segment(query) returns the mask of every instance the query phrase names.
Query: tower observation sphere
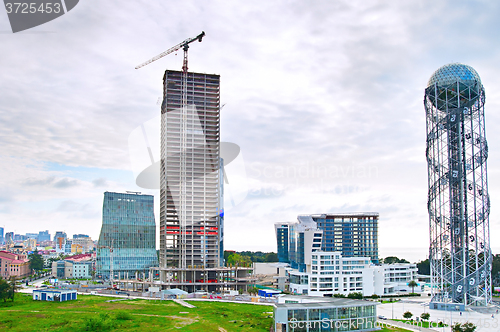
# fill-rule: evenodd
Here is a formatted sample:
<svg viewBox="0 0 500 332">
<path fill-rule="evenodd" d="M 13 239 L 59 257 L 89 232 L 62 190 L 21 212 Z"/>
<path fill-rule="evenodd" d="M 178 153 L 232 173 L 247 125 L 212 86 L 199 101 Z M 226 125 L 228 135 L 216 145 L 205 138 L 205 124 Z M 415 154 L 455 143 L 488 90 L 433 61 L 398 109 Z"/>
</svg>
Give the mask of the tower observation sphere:
<svg viewBox="0 0 500 332">
<path fill-rule="evenodd" d="M 426 114 L 427 140 L 426 155 L 428 167 L 428 208 L 430 227 L 430 242 L 429 257 L 431 268 L 431 309 L 462 310 L 467 306 L 486 306 L 491 300 L 491 257 L 489 229 L 490 202 L 488 193 L 486 160 L 488 156 L 488 149 L 485 133 L 484 106 L 485 100 L 484 88 L 477 72 L 468 65 L 453 63 L 441 67 L 432 74 L 425 90 L 424 103 Z"/>
</svg>

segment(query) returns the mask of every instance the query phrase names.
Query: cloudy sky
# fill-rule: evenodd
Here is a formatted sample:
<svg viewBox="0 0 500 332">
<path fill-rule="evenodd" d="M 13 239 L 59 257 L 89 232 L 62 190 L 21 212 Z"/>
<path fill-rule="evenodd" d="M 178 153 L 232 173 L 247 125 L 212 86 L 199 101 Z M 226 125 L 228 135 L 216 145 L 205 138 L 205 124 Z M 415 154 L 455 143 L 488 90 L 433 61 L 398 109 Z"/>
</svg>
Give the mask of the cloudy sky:
<svg viewBox="0 0 500 332">
<path fill-rule="evenodd" d="M 500 37 L 500 3 L 492 1 L 232 1 L 81 1 L 73 10 L 53 21 L 13 35 L 5 9 L 0 9 L 0 194 L 0 226 L 17 233 L 64 230 L 69 234 L 86 233 L 96 240 L 100 231 L 103 191 L 133 191 L 154 194 L 157 211 L 159 192 L 136 187 L 128 140 L 134 129 L 159 115 L 163 73 L 165 69 L 181 70 L 182 51 L 135 71 L 134 67 L 187 38 L 206 32 L 203 42 L 191 45 L 189 56 L 190 71 L 221 74 L 221 140 L 238 144 L 242 151 L 228 174 L 230 182 L 226 189 L 226 249 L 276 251 L 274 222 L 295 220 L 298 214 L 337 212 L 380 212 L 379 245 L 381 256 L 395 255 L 414 261 L 425 259 L 428 250 L 427 173 L 425 154 L 425 116 L 422 100 L 427 81 L 437 68 L 451 62 L 462 62 L 476 68 L 486 89 L 486 129 L 489 146 L 488 175 L 492 209 L 490 217 L 491 243 L 494 253 L 500 253 L 500 146 Z"/>
</svg>

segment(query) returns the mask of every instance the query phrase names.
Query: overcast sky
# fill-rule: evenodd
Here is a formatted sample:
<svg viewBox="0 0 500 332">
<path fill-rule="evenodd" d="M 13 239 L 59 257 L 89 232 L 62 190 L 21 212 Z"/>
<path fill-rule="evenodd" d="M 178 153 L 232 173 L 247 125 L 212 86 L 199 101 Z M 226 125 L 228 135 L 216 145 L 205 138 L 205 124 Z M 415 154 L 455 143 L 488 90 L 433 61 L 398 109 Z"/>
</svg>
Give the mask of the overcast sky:
<svg viewBox="0 0 500 332">
<path fill-rule="evenodd" d="M 490 227 L 492 252 L 500 254 L 500 146 L 500 37 L 500 1 L 158 1 L 81 1 L 73 10 L 55 20 L 23 32 L 12 34 L 5 9 L 0 9 L 0 179 L 0 226 L 20 234 L 45 230 L 87 234 L 97 240 L 101 227 L 103 191 L 138 191 L 155 195 L 156 221 L 159 225 L 159 191 L 137 188 L 129 151 L 129 137 L 135 128 L 159 115 L 158 99 L 162 96 L 162 77 L 165 69 L 181 70 L 182 51 L 135 71 L 134 66 L 205 30 L 204 42 L 192 44 L 189 53 L 189 71 L 221 74 L 221 140 L 238 144 L 242 152 L 228 171 L 229 185 L 226 189 L 225 249 L 276 251 L 274 222 L 295 220 L 298 214 L 349 212 L 379 212 L 379 256 L 397 255 L 415 262 L 428 256 L 427 171 L 425 156 L 425 114 L 422 100 L 428 79 L 436 69 L 450 62 L 468 63 L 478 71 L 486 90 L 486 130 L 489 147 L 488 174 L 491 203 Z"/>
</svg>

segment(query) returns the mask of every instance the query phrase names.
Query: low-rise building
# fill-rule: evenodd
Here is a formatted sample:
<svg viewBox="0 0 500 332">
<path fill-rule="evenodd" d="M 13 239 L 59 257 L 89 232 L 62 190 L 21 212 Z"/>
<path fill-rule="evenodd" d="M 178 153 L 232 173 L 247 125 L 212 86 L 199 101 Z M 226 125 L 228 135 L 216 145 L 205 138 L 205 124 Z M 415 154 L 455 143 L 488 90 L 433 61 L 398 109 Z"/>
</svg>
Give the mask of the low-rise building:
<svg viewBox="0 0 500 332">
<path fill-rule="evenodd" d="M 377 265 L 372 264 L 370 257 L 343 257 L 341 252 L 323 252 L 319 251 L 312 253 L 311 258 L 310 269 L 304 272 L 294 269 L 288 269 L 289 281 L 289 289 L 292 293 L 297 294 L 316 296 L 332 296 L 336 294 L 348 295 L 349 293 L 360 292 L 363 296 L 380 295 L 388 295 L 411 290 L 407 284 L 412 280 L 416 280 L 417 276 L 417 268 L 415 264 L 405 264 L 401 263 L 397 264 Z M 422 291 L 422 287 L 417 287 L 414 291 Z M 306 266 L 310 267 L 307 261 Z"/>
<path fill-rule="evenodd" d="M 13 253 L 6 251 L 0 251 L 0 276 L 5 279 L 12 277 L 23 277 L 27 276 L 31 274 L 30 263 L 25 254 L 19 254 Z"/>
<path fill-rule="evenodd" d="M 54 290 L 50 290 L 44 289 L 46 290 L 33 290 L 33 300 L 50 301 L 63 302 L 61 301 L 76 300 L 77 298 L 77 290 L 64 290 L 60 289 Z"/>
<path fill-rule="evenodd" d="M 274 305 L 274 331 L 279 332 L 304 331 L 372 331 L 381 329 L 376 324 L 376 302 L 356 300 L 341 298 L 323 298 L 304 296 L 284 296 L 279 298 L 279 302 Z"/>
</svg>

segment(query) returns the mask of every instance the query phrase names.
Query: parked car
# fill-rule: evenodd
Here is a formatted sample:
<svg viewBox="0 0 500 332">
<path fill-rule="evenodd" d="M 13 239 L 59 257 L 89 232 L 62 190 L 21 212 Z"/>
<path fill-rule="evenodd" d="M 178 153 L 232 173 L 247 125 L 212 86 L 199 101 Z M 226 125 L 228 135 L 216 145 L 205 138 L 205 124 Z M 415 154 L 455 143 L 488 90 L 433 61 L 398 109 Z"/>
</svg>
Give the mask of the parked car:
<svg viewBox="0 0 500 332">
<path fill-rule="evenodd" d="M 381 315 L 380 316 L 379 314 L 378 319 L 384 320 L 388 320 L 387 319 L 385 316 Z"/>
</svg>

